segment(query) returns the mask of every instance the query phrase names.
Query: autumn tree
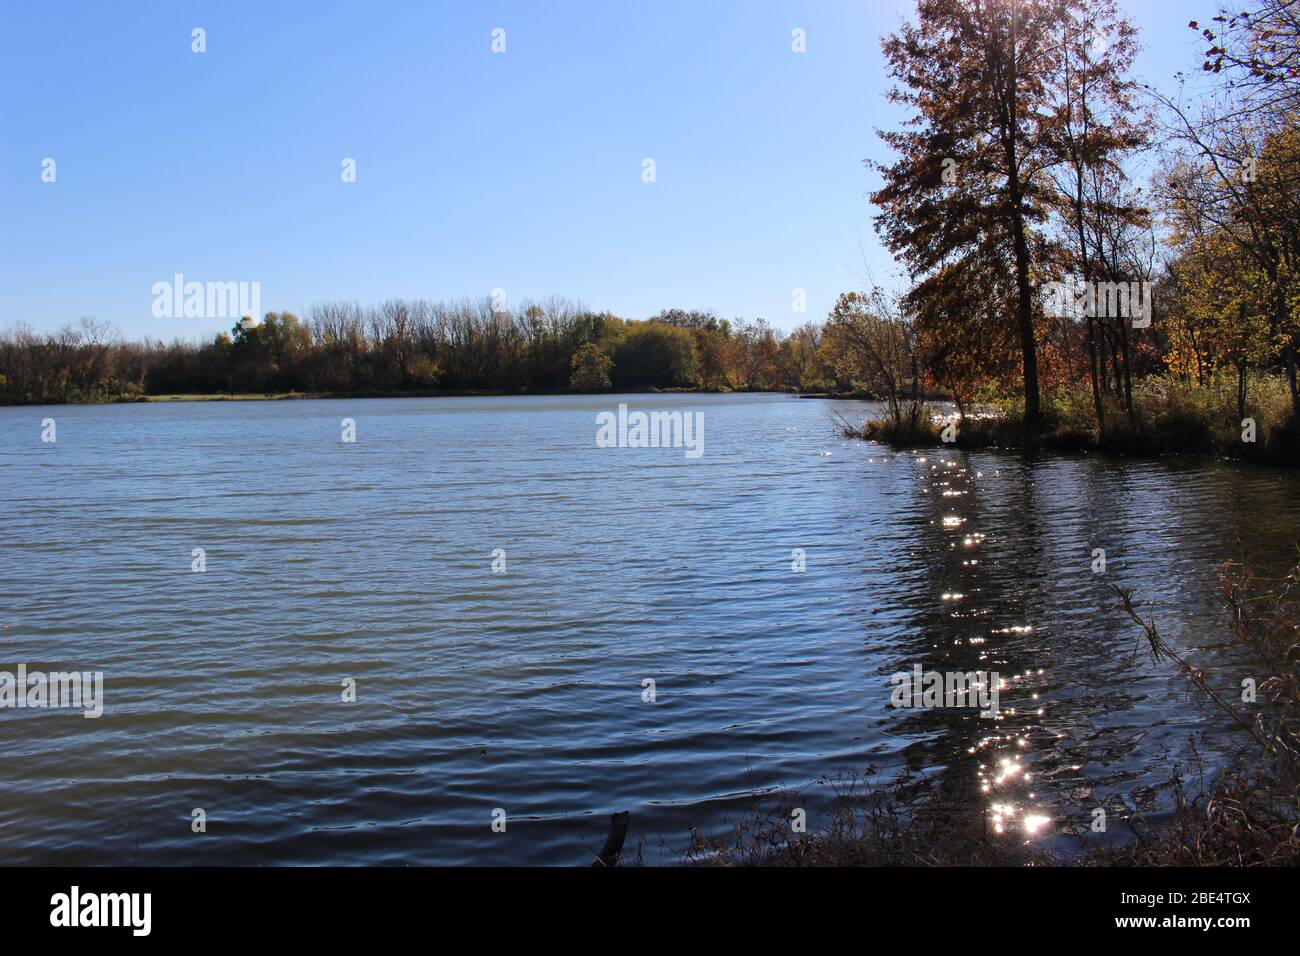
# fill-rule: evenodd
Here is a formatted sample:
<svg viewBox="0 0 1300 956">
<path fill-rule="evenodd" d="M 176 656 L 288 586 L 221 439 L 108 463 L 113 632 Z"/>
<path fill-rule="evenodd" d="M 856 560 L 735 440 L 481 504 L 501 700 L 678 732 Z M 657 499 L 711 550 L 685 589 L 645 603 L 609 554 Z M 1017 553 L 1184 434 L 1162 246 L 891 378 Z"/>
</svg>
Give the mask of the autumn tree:
<svg viewBox="0 0 1300 956">
<path fill-rule="evenodd" d="M 1192 105 L 1171 97 L 1162 97 L 1170 136 L 1177 145 L 1177 174 L 1160 179 L 1161 193 L 1176 231 L 1189 235 L 1200 222 L 1234 244 L 1262 275 L 1267 285 L 1269 331 L 1288 379 L 1293 412 L 1300 417 L 1300 323 L 1297 319 L 1297 284 L 1300 279 L 1300 0 L 1255 0 L 1247 5 L 1223 6 L 1209 24 L 1189 23 L 1210 44 L 1203 51 L 1202 72 L 1216 84 L 1208 94 Z"/>
<path fill-rule="evenodd" d="M 606 391 L 610 388 L 610 372 L 614 364 L 613 360 L 604 348 L 593 342 L 588 342 L 579 348 L 571 357 L 572 372 L 569 385 L 573 391 L 586 392 Z"/>
<path fill-rule="evenodd" d="M 1140 282 L 1142 277 L 1126 271 L 1131 249 L 1129 229 L 1149 229 L 1150 217 L 1129 187 L 1125 159 L 1147 143 L 1147 118 L 1138 106 L 1139 88 L 1129 73 L 1137 50 L 1136 29 L 1119 14 L 1116 0 L 1091 0 L 1086 4 L 1061 4 L 1055 25 L 1054 48 L 1047 83 L 1050 117 L 1044 128 L 1051 160 L 1051 206 L 1055 214 L 1057 281 L 1078 282 L 1088 289 L 1096 282 Z M 1126 409 L 1133 412 L 1129 332 L 1126 315 L 1105 316 L 1090 308 L 1082 316 L 1072 317 L 1084 322 L 1088 375 L 1099 432 L 1104 437 L 1106 424 L 1103 398 L 1106 348 L 1122 367 L 1116 383 L 1121 381 Z M 1068 327 L 1062 345 L 1069 347 Z"/>
<path fill-rule="evenodd" d="M 950 393 L 963 419 L 978 387 L 988 382 L 1003 382 L 1016 371 L 1013 358 L 1017 344 L 1014 330 L 1005 320 L 1015 298 L 1014 283 L 1009 280 L 996 249 L 975 250 L 946 263 L 907 294 L 903 304 L 915 314 L 916 350 L 927 380 L 933 387 Z"/>
<path fill-rule="evenodd" d="M 1038 174 L 1052 162 L 1050 82 L 1062 19 L 1083 0 L 918 0 L 917 20 L 881 42 L 895 84 L 889 98 L 915 111 L 904 130 L 880 133 L 899 158 L 891 164 L 878 166 L 885 184 L 870 198 L 881 209 L 875 225 L 889 248 L 904 261 L 913 278 L 931 277 L 955 256 L 986 255 L 992 246 L 1005 245 L 1014 286 L 1012 321 L 1020 349 L 1027 426 L 1034 429 L 1042 423 L 1032 283 L 1035 271 L 1035 232 L 1047 215 L 1046 183 Z"/>
<path fill-rule="evenodd" d="M 885 400 L 895 428 L 906 427 L 909 433 L 916 432 L 923 410 L 922 395 L 914 329 L 897 300 L 876 287 L 868 293 L 847 293 L 840 295 L 825 324 L 822 346 L 826 359 L 841 377 Z"/>
<path fill-rule="evenodd" d="M 696 384 L 699 363 L 689 330 L 655 321 L 633 323 L 614 352 L 614 382 L 620 388 L 671 387 L 686 387 Z"/>
<path fill-rule="evenodd" d="M 1185 237 L 1179 258 L 1172 266 L 1179 276 L 1181 299 L 1187 326 L 1197 331 L 1211 369 L 1230 369 L 1237 379 L 1237 417 L 1244 417 L 1246 412 L 1248 370 L 1263 363 L 1276 354 L 1269 321 L 1269 283 L 1267 277 L 1235 242 L 1218 230 Z"/>
<path fill-rule="evenodd" d="M 1221 7 L 1208 24 L 1203 25 L 1194 20 L 1188 25 L 1200 33 L 1208 45 L 1203 52 L 1202 72 L 1223 78 L 1233 92 L 1237 107 L 1243 113 L 1263 112 L 1275 115 L 1300 109 L 1300 0 L 1252 0 Z"/>
<path fill-rule="evenodd" d="M 1300 128 L 1294 115 L 1272 116 L 1258 111 L 1225 113 L 1222 104 L 1203 107 L 1199 116 L 1188 112 L 1178 104 L 1165 101 L 1182 152 L 1157 183 L 1176 244 L 1183 238 L 1212 232 L 1232 243 L 1260 274 L 1267 290 L 1268 333 L 1287 376 L 1294 411 L 1300 415 L 1300 382 L 1298 364 L 1300 353 L 1300 326 L 1296 288 L 1300 278 Z"/>
<path fill-rule="evenodd" d="M 828 367 L 822 356 L 823 327 L 815 322 L 807 322 L 792 331 L 781 343 L 782 353 L 781 359 L 786 379 L 800 390 L 805 391 L 825 388 L 832 384 L 833 370 Z"/>
</svg>

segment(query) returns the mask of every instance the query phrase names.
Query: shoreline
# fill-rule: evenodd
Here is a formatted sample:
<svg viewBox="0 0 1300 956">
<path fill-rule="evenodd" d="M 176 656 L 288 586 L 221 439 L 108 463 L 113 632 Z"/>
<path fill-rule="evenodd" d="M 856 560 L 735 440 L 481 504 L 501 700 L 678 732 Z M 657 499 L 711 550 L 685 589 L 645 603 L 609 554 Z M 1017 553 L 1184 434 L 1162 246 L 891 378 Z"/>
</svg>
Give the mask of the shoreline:
<svg viewBox="0 0 1300 956">
<path fill-rule="evenodd" d="M 1255 443 L 1233 442 L 1211 431 L 1208 424 L 1203 432 L 1191 433 L 1183 429 L 1154 426 L 1126 427 L 1101 439 L 1093 434 L 1072 428 L 1030 433 L 1019 420 L 1003 416 L 965 418 L 951 441 L 943 439 L 943 422 L 925 421 L 912 430 L 881 419 L 869 419 L 856 428 L 846 422 L 841 430 L 844 437 L 880 444 L 896 450 L 955 448 L 965 450 L 992 450 L 1033 454 L 1045 451 L 1076 455 L 1093 455 L 1118 459 L 1132 458 L 1149 459 L 1175 458 L 1191 461 L 1217 460 L 1269 466 L 1294 472 L 1300 465 L 1300 438 L 1294 426 L 1274 426 Z"/>
<path fill-rule="evenodd" d="M 47 407 L 225 402 L 296 401 L 305 400 L 378 399 L 426 398 L 594 396 L 676 394 L 727 395 L 757 394 L 784 395 L 792 398 L 871 402 L 879 399 L 856 393 L 837 394 L 824 392 L 804 393 L 788 389 L 723 390 L 688 388 L 652 388 L 602 392 L 578 392 L 567 390 L 540 391 L 471 390 L 369 391 L 327 392 L 173 393 L 112 398 L 98 401 L 36 402 L 0 402 L 0 407 Z"/>
</svg>

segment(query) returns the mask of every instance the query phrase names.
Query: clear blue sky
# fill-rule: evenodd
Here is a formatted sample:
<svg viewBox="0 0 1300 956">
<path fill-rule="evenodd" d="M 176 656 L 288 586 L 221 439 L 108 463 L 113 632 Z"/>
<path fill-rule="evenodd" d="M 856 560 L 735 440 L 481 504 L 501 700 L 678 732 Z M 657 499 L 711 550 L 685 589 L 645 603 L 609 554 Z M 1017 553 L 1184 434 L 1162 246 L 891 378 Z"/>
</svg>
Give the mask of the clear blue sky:
<svg viewBox="0 0 1300 956">
<path fill-rule="evenodd" d="M 559 293 L 632 319 L 667 307 L 712 308 L 725 317 L 765 317 L 782 329 L 824 316 L 839 292 L 861 286 L 864 256 L 878 278 L 888 277 L 891 261 L 875 240 L 866 196 L 875 182 L 861 161 L 886 156 L 873 130 L 896 125 L 877 39 L 913 6 L 908 0 L 791 2 L 740 0 L 471 3 L 5 2 L 0 26 L 0 326 L 20 321 L 45 331 L 86 315 L 114 323 L 126 337 L 206 338 L 231 324 L 219 319 L 155 319 L 151 285 L 181 271 L 189 281 L 261 281 L 263 309 L 305 310 L 313 301 L 478 297 L 504 287 L 511 301 Z M 1147 48 L 1139 65 L 1142 77 L 1163 86 L 1193 60 L 1198 45 L 1186 22 L 1211 14 L 1212 0 L 1127 0 Z M 791 312 L 791 289 L 807 289 L 808 314 Z M 358 182 L 340 182 L 343 158 L 356 158 Z M 791 53 L 791 29 L 807 31 L 807 53 Z M 192 28 L 206 29 L 207 53 L 191 53 Z M 40 181 L 45 156 L 57 161 L 57 183 Z M 506 53 L 490 52 L 494 27 L 506 29 Z M 645 156 L 657 161 L 657 182 L 640 181 Z"/>
</svg>

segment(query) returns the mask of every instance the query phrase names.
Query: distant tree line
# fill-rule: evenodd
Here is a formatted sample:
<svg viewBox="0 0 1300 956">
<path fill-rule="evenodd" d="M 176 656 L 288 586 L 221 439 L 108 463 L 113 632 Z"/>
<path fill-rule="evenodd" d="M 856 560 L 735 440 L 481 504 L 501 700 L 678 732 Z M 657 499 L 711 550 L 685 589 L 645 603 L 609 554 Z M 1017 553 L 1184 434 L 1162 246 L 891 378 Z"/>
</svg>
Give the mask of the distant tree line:
<svg viewBox="0 0 1300 956">
<path fill-rule="evenodd" d="M 821 328 L 811 322 L 786 335 L 764 321 L 724 320 L 711 313 L 672 309 L 640 322 L 586 309 L 557 298 L 507 311 L 494 311 L 489 301 L 451 303 L 391 300 L 370 308 L 347 302 L 314 305 L 303 318 L 289 312 L 270 311 L 257 322 L 245 320 L 208 342 L 122 342 L 105 323 L 86 320 L 43 335 L 20 326 L 0 334 L 0 397 L 13 404 L 106 401 L 164 394 L 269 393 L 413 393 L 439 391 L 550 392 L 690 388 L 708 390 L 844 390 L 853 381 L 838 374 L 822 350 Z"/>
</svg>

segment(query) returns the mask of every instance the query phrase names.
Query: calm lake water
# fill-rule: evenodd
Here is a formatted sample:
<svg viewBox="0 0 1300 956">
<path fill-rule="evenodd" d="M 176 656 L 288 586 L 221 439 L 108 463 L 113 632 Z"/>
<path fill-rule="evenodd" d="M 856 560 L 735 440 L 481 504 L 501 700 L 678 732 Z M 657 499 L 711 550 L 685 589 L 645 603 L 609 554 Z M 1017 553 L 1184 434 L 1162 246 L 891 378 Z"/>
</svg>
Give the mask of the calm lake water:
<svg viewBox="0 0 1300 956">
<path fill-rule="evenodd" d="M 925 774 L 954 797 L 987 806 L 1009 839 L 1043 839 L 1088 822 L 1087 808 L 1167 782 L 1193 734 L 1213 762 L 1232 734 L 1168 664 L 1150 664 L 1105 584 L 1133 585 L 1171 639 L 1239 684 L 1214 603 L 1212 568 L 1246 541 L 1257 555 L 1291 555 L 1300 530 L 1300 478 L 1283 472 L 1219 463 L 941 451 L 903 454 L 836 436 L 831 413 L 861 418 L 866 405 L 771 396 L 646 395 L 162 404 L 0 409 L 3 497 L 0 514 L 0 669 L 103 671 L 105 711 L 97 720 L 68 709 L 0 709 L 0 857 L 7 863 L 168 864 L 588 864 L 613 811 L 627 809 L 648 863 L 674 858 L 694 828 L 720 832 L 772 787 L 804 788 L 811 829 L 830 807 L 821 778 L 877 767 L 876 779 Z M 1001 721 L 982 720 L 971 710 L 894 711 L 889 676 L 918 664 L 931 670 L 996 670 L 1007 680 Z M 622 401 L 635 409 L 703 412 L 705 453 L 693 461 L 680 449 L 597 448 L 596 416 Z M 1107 574 L 1091 573 L 1092 549 L 1106 549 Z M 57 442 L 41 442 L 42 418 L 56 419 Z M 193 808 L 206 810 L 207 833 L 191 832 Z M 341 419 L 355 419 L 356 443 L 341 442 Z M 491 831 L 493 809 L 506 811 L 506 833 Z M 192 572 L 194 548 L 206 551 L 206 572 Z M 806 571 L 792 571 L 794 548 L 805 549 Z M 342 701 L 346 678 L 356 681 L 356 702 Z M 493 573 L 496 548 L 505 549 L 505 573 Z"/>
</svg>

